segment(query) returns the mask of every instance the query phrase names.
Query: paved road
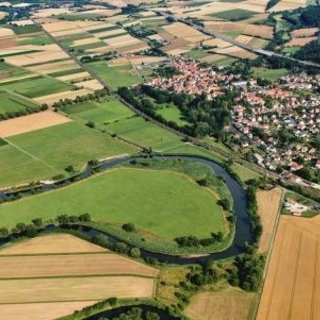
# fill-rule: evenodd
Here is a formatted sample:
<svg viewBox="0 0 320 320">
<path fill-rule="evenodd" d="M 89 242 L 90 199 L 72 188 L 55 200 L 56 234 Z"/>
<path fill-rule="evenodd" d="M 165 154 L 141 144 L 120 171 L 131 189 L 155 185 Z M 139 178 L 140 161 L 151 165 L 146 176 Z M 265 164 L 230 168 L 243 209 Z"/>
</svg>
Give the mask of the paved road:
<svg viewBox="0 0 320 320">
<path fill-rule="evenodd" d="M 154 12 L 163 16 L 166 18 L 169 18 L 175 21 L 181 22 L 188 25 L 205 34 L 213 37 L 221 39 L 231 44 L 259 55 L 270 57 L 276 57 L 289 60 L 303 65 L 318 67 L 320 68 L 320 64 L 315 63 L 308 61 L 300 60 L 278 53 L 271 51 L 265 50 L 247 45 L 222 34 L 213 30 L 207 28 L 194 23 L 192 21 L 174 16 L 174 15 L 159 11 L 154 11 Z"/>
</svg>

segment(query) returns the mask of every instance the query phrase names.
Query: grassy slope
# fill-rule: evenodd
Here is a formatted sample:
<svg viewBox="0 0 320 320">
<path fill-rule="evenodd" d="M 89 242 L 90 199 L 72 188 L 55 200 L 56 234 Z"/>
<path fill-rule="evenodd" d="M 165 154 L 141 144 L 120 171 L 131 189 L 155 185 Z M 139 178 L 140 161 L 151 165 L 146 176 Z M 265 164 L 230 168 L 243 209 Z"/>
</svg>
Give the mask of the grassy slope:
<svg viewBox="0 0 320 320">
<path fill-rule="evenodd" d="M 87 180 L 75 184 L 66 188 L 43 194 L 29 197 L 13 203 L 9 203 L 0 205 L 0 217 L 3 225 L 12 226 L 17 222 L 28 221 L 35 217 L 52 218 L 61 213 L 70 214 L 77 214 L 88 212 L 97 220 L 124 223 L 131 222 L 141 228 L 168 239 L 191 234 L 201 237 L 209 237 L 210 233 L 224 230 L 224 222 L 221 208 L 216 203 L 216 198 L 210 191 L 202 188 L 185 175 L 167 171 L 120 168 L 97 175 Z"/>
<path fill-rule="evenodd" d="M 0 91 L 0 113 L 13 112 L 20 111 L 24 110 L 29 107 L 31 108 L 34 107 L 34 104 L 30 102 L 17 97 L 11 94 L 6 92 Z"/>
</svg>

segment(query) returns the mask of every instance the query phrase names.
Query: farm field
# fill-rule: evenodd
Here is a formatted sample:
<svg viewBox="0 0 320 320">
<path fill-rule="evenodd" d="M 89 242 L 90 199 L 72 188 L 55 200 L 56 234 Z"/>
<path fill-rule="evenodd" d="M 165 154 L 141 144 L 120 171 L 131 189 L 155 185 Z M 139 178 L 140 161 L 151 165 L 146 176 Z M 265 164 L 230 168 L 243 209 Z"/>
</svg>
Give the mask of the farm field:
<svg viewBox="0 0 320 320">
<path fill-rule="evenodd" d="M 136 117 L 128 119 L 124 119 L 118 122 L 112 123 L 106 126 L 106 129 L 110 132 L 115 133 L 120 136 L 124 138 L 139 144 L 145 147 L 151 147 L 158 151 L 165 151 L 178 146 L 182 144 L 181 139 L 175 134 L 163 129 L 158 126 L 139 117 Z"/>
<path fill-rule="evenodd" d="M 257 192 L 257 196 L 258 210 L 261 220 L 263 228 L 263 232 L 260 240 L 259 249 L 260 252 L 267 252 L 269 248 L 277 217 L 282 204 L 281 205 L 282 192 L 283 192 L 281 188 L 275 188 L 268 191 L 260 190 Z"/>
<path fill-rule="evenodd" d="M 51 254 L 81 253 L 100 253 L 108 251 L 108 250 L 77 237 L 67 234 L 60 233 L 40 236 L 30 239 L 22 241 L 17 242 L 11 245 L 6 246 L 0 250 L 0 256 L 3 255 L 11 256 L 12 255 L 28 255 Z"/>
<path fill-rule="evenodd" d="M 256 68 L 252 71 L 254 71 L 254 75 L 255 77 L 259 77 L 263 79 L 270 80 L 276 80 L 280 78 L 282 76 L 286 76 L 284 75 L 288 74 L 288 70 L 284 68 L 278 69 L 272 69 L 260 68 Z"/>
<path fill-rule="evenodd" d="M 19 97 L 7 92 L 3 91 L 0 90 L 0 114 L 11 113 L 13 113 L 21 111 L 27 111 L 27 109 L 33 109 L 36 105 L 32 102 Z"/>
<path fill-rule="evenodd" d="M 138 73 L 131 65 L 111 66 L 104 62 L 97 62 L 95 63 L 91 63 L 86 65 L 86 67 L 92 70 L 108 84 L 111 88 L 115 90 L 119 87 L 124 86 L 129 86 L 143 82 L 142 79 Z"/>
<path fill-rule="evenodd" d="M 6 186 L 47 178 L 62 172 L 67 166 L 72 165 L 79 168 L 91 159 L 98 159 L 115 156 L 115 155 L 131 153 L 135 152 L 135 148 L 116 139 L 110 137 L 75 121 L 70 122 L 31 132 L 17 135 L 7 138 L 7 144 L 0 146 L 0 163 L 1 167 L 0 186 Z"/>
<path fill-rule="evenodd" d="M 85 120 L 90 120 L 96 123 L 101 125 L 105 124 L 110 123 L 131 117 L 135 115 L 135 113 L 125 106 L 118 100 L 114 98 L 108 98 L 100 103 L 96 102 L 86 102 L 68 106 L 62 108 L 62 111 L 67 113 L 74 117 L 78 117 Z"/>
<path fill-rule="evenodd" d="M 281 216 L 264 285 L 258 312 L 257 319 L 262 320 L 282 318 L 299 319 L 318 319 L 320 315 L 319 301 L 320 297 L 319 276 L 319 258 L 320 221 L 319 216 L 312 218 L 300 218 L 289 216 Z"/>
<path fill-rule="evenodd" d="M 37 130 L 42 129 L 71 121 L 70 119 L 52 111 L 45 111 L 39 113 L 25 116 L 0 122 L 0 137 L 8 137 Z"/>
<path fill-rule="evenodd" d="M 3 262 L 1 269 L 0 312 L 9 319 L 21 320 L 30 319 L 55 319 L 72 313 L 84 307 L 111 296 L 116 296 L 120 298 L 147 298 L 153 295 L 154 278 L 157 276 L 158 270 L 118 255 L 112 254 L 101 248 L 74 236 L 63 234 L 52 234 L 18 242 L 15 249 L 15 244 L 0 251 L 0 258 Z M 45 249 L 49 241 L 54 244 L 49 245 L 47 252 Z M 28 248 L 29 256 L 24 252 L 24 248 Z M 84 249 L 87 253 L 82 252 Z"/>
<path fill-rule="evenodd" d="M 190 303 L 184 311 L 185 315 L 192 319 L 203 320 L 241 320 L 250 319 L 253 315 L 253 308 L 255 297 L 255 293 L 250 293 L 232 288 L 219 292 L 204 292 L 197 294 L 192 298 Z"/>
<path fill-rule="evenodd" d="M 177 237 L 191 234 L 202 238 L 210 236 L 211 232 L 224 232 L 224 219 L 221 207 L 217 206 L 217 198 L 212 192 L 200 186 L 185 175 L 169 171 L 165 171 L 125 168 L 120 168 L 96 175 L 89 179 L 79 182 L 68 187 L 47 193 L 28 197 L 12 203 L 5 203 L 0 205 L 0 215 L 3 225 L 11 227 L 18 222 L 26 222 L 36 217 L 41 217 L 45 219 L 53 218 L 62 213 L 72 215 L 88 211 L 96 222 L 134 223 L 137 227 L 163 238 L 171 240 Z"/>
</svg>

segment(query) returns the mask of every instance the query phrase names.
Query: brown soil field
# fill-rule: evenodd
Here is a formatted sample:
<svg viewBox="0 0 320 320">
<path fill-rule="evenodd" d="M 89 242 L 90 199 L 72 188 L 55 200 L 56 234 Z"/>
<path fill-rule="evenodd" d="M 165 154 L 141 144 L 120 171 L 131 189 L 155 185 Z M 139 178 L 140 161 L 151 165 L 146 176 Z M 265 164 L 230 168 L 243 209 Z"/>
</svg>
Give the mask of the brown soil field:
<svg viewBox="0 0 320 320">
<path fill-rule="evenodd" d="M 208 27 L 208 28 L 218 32 L 228 32 L 239 31 L 239 32 L 243 31 L 246 27 L 247 25 L 242 23 L 232 22 L 213 22 L 209 21 L 204 24 Z"/>
<path fill-rule="evenodd" d="M 86 88 L 92 90 L 98 90 L 103 89 L 103 85 L 97 80 L 95 79 L 91 79 L 93 80 L 90 80 L 79 82 L 75 84 L 76 86 Z"/>
<path fill-rule="evenodd" d="M 68 118 L 52 111 L 46 111 L 42 112 L 8 120 L 0 122 L 0 137 L 8 137 L 20 134 L 37 130 L 64 123 L 71 121 L 72 120 Z"/>
<path fill-rule="evenodd" d="M 306 28 L 302 29 L 294 30 L 291 34 L 294 38 L 303 37 L 308 37 L 312 36 L 317 32 L 319 31 L 319 28 Z"/>
<path fill-rule="evenodd" d="M 185 311 L 184 310 L 185 315 L 192 319 L 203 320 L 241 320 L 248 319 L 252 306 L 255 294 L 233 289 L 232 289 L 221 292 L 203 292 L 194 296 Z"/>
<path fill-rule="evenodd" d="M 257 27 L 257 25 L 248 24 L 244 29 L 243 32 L 243 34 L 259 37 L 267 39 L 272 39 L 273 37 L 273 28 L 268 26 L 264 26 L 260 25 Z"/>
<path fill-rule="evenodd" d="M 290 2 L 288 2 L 284 0 L 282 0 L 270 9 L 269 12 L 278 12 L 288 10 L 293 10 L 301 7 L 305 7 L 306 5 L 306 1 L 304 0 L 298 0 L 299 2 L 300 3 L 293 1 L 295 0 L 290 0 Z"/>
<path fill-rule="evenodd" d="M 157 275 L 157 270 L 118 255 L 109 253 L 85 253 L 81 254 L 70 254 L 38 255 L 0 256 L 0 279 L 19 278 L 48 277 L 80 276 L 99 275 L 135 275 L 149 277 L 153 277 Z"/>
<path fill-rule="evenodd" d="M 238 38 L 237 36 L 235 40 L 244 44 L 249 44 L 253 38 L 252 36 L 245 35 L 241 34 L 243 35 L 239 35 Z"/>
<path fill-rule="evenodd" d="M 41 303 L 19 304 L 4 304 L 0 305 L 1 316 L 3 319 L 26 320 L 52 320 L 72 314 L 76 310 L 80 310 L 88 306 L 93 305 L 96 301 L 82 301 L 80 302 L 69 302 L 47 303 Z"/>
<path fill-rule="evenodd" d="M 0 313 L 1 311 L 1 304 L 14 303 L 52 302 L 58 302 L 98 300 L 105 299 L 108 297 L 113 296 L 120 298 L 147 298 L 152 296 L 153 290 L 154 279 L 150 278 L 137 277 L 133 276 L 99 276 L 95 277 L 91 276 L 89 277 L 57 278 L 31 279 L 5 280 L 0 280 Z"/>
<path fill-rule="evenodd" d="M 108 250 L 84 240 L 75 236 L 67 234 L 52 234 L 50 235 L 40 236 L 13 244 L 0 250 L 0 255 L 17 255 L 40 254 L 52 254 L 75 253 L 100 253 L 108 251 Z"/>
<path fill-rule="evenodd" d="M 296 46 L 304 46 L 312 41 L 317 39 L 319 37 L 315 36 L 314 37 L 310 37 L 296 38 L 291 39 L 286 45 L 287 47 Z"/>
<path fill-rule="evenodd" d="M 300 218 L 289 216 L 281 216 L 264 285 L 258 312 L 257 320 L 289 319 L 293 320 L 310 319 L 320 319 L 320 276 L 319 272 L 320 268 L 320 216 L 313 218 Z"/>
<path fill-rule="evenodd" d="M 275 188 L 269 191 L 263 191 L 261 190 L 257 192 L 257 196 L 258 210 L 261 220 L 263 228 L 263 232 L 260 240 L 259 249 L 260 252 L 267 252 L 269 248 L 271 239 L 273 233 L 278 212 L 281 205 L 282 189 L 280 188 Z"/>
</svg>

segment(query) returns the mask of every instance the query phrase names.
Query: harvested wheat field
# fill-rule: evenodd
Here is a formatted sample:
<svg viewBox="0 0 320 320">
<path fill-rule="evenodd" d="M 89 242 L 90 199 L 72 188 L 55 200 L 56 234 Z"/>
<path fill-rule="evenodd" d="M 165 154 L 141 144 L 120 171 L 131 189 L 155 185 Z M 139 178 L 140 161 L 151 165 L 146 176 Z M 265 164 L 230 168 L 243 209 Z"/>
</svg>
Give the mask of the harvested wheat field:
<svg viewBox="0 0 320 320">
<path fill-rule="evenodd" d="M 68 122 L 72 120 L 60 114 L 51 111 L 45 111 L 38 113 L 7 120 L 0 122 L 0 137 L 8 137 L 20 134 L 37 130 Z"/>
<path fill-rule="evenodd" d="M 0 255 L 19 255 L 52 254 L 75 253 L 100 253 L 108 251 L 107 249 L 101 247 L 79 238 L 68 234 L 50 234 L 52 235 L 41 236 L 16 243 L 18 244 L 11 245 L 5 248 L 0 250 Z"/>
<path fill-rule="evenodd" d="M 248 316 L 251 310 L 255 294 L 233 289 L 220 292 L 203 292 L 198 294 L 193 297 L 190 303 L 184 312 L 186 316 L 192 319 L 203 320 L 241 320 L 248 319 Z"/>
<path fill-rule="evenodd" d="M 0 314 L 1 312 L 1 304 L 12 303 L 58 302 L 100 300 L 113 296 L 120 298 L 147 298 L 152 296 L 153 290 L 154 279 L 150 278 L 137 277 L 133 276 L 95 276 L 83 277 L 31 279 L 5 280 L 0 280 Z"/>
<path fill-rule="evenodd" d="M 261 220 L 263 228 L 263 232 L 260 240 L 259 249 L 260 252 L 266 252 L 268 251 L 278 213 L 281 205 L 282 189 L 280 188 L 275 188 L 269 191 L 263 191 L 261 190 L 257 192 L 257 196 L 258 210 Z"/>
<path fill-rule="evenodd" d="M 0 306 L 2 319 L 29 320 L 51 320 L 66 316 L 73 313 L 74 311 L 79 310 L 94 304 L 98 301 L 80 301 L 78 302 L 39 303 L 19 304 L 3 304 Z"/>
<path fill-rule="evenodd" d="M 0 279 L 21 278 L 44 277 L 85 276 L 102 275 L 135 275 L 147 277 L 153 277 L 157 275 L 157 270 L 135 262 L 131 260 L 115 254 L 97 253 L 81 253 L 76 254 L 32 255 L 20 255 L 0 256 Z"/>
<path fill-rule="evenodd" d="M 27 319 L 38 320 L 52 320 L 64 316 L 100 300 L 113 296 L 120 298 L 149 298 L 153 295 L 154 279 L 158 275 L 158 270 L 122 256 L 115 254 L 98 246 L 68 234 L 53 234 L 22 241 L 0 250 L 0 314 L 7 319 L 23 320 Z"/>
<path fill-rule="evenodd" d="M 320 245 L 320 216 L 313 218 L 300 218 L 289 216 L 281 216 L 265 281 L 257 317 L 258 320 L 289 319 L 293 320 L 310 319 L 320 319 Z"/>
</svg>

